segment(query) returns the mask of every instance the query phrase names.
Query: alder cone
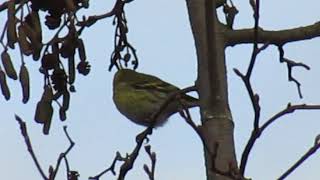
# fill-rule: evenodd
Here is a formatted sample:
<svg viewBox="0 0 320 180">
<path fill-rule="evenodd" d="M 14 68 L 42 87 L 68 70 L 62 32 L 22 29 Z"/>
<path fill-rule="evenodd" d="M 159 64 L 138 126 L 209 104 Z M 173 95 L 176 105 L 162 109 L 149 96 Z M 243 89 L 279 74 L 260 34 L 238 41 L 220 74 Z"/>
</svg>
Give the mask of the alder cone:
<svg viewBox="0 0 320 180">
<path fill-rule="evenodd" d="M 35 33 L 36 35 L 36 37 L 41 43 L 42 39 L 42 31 L 39 15 L 37 11 L 31 11 L 25 18 L 25 22 L 30 26 Z"/>
<path fill-rule="evenodd" d="M 1 55 L 2 63 L 4 67 L 6 73 L 8 77 L 12 79 L 17 80 L 17 74 L 12 63 L 10 56 L 6 51 L 3 51 Z"/>
<path fill-rule="evenodd" d="M 22 28 L 26 36 L 27 36 L 31 43 L 33 59 L 35 60 L 39 60 L 41 53 L 40 55 L 43 45 L 40 39 L 38 38 L 40 37 L 39 33 L 35 32 L 27 23 L 22 23 Z"/>
<path fill-rule="evenodd" d="M 15 8 L 15 2 L 13 1 L 8 1 L 8 5 L 7 3 L 8 8 L 6 9 L 8 9 L 7 13 L 8 17 L 7 24 L 7 36 L 8 46 L 13 49 L 14 49 L 15 46 L 14 45 L 17 41 L 16 26 Z"/>
<path fill-rule="evenodd" d="M 10 92 L 6 81 L 6 77 L 4 71 L 0 70 L 0 84 L 2 93 L 6 100 L 9 100 L 10 98 Z"/>
<path fill-rule="evenodd" d="M 78 39 L 77 42 L 77 46 L 80 60 L 83 61 L 87 60 L 86 59 L 86 56 L 85 47 L 82 39 Z"/>
<path fill-rule="evenodd" d="M 53 99 L 53 92 L 51 86 L 47 85 L 46 85 L 44 89 L 44 91 L 42 95 L 41 100 L 42 101 L 50 102 L 51 103 Z"/>
<path fill-rule="evenodd" d="M 72 40 L 67 38 L 62 44 L 62 45 L 60 53 L 63 58 L 68 58 L 72 56 L 74 56 L 75 53 L 76 43 L 77 42 L 73 41 Z"/>
<path fill-rule="evenodd" d="M 69 84 L 73 84 L 75 80 L 75 73 L 76 75 L 75 68 L 75 61 L 73 56 L 71 57 L 69 57 L 68 60 L 68 69 L 69 77 L 68 75 Z"/>
<path fill-rule="evenodd" d="M 42 57 L 41 62 L 42 69 L 43 67 L 46 70 L 55 69 L 53 68 L 57 67 L 59 62 L 58 58 L 58 54 L 53 54 L 49 53 L 51 54 L 46 54 Z"/>
<path fill-rule="evenodd" d="M 62 107 L 64 110 L 68 110 L 69 109 L 70 99 L 70 93 L 67 91 L 66 90 L 63 94 L 63 100 Z"/>
<path fill-rule="evenodd" d="M 44 124 L 43 129 L 43 133 L 47 135 L 49 132 L 51 124 L 53 112 L 52 101 L 48 101 L 40 100 L 37 104 L 35 116 L 34 118 L 37 123 L 39 123 Z"/>
<path fill-rule="evenodd" d="M 65 121 L 66 119 L 66 110 L 65 109 L 61 107 L 59 110 L 59 117 L 61 121 Z"/>
<path fill-rule="evenodd" d="M 27 68 L 26 69 L 25 65 L 21 65 L 19 76 L 20 83 L 22 88 L 22 93 L 23 97 L 22 101 L 23 103 L 27 103 L 29 99 L 30 95 L 30 89 L 29 74 Z"/>
<path fill-rule="evenodd" d="M 19 35 L 18 42 L 20 47 L 23 54 L 27 56 L 31 55 L 33 51 L 31 45 L 32 44 L 28 42 L 27 37 L 23 29 L 22 25 L 21 24 L 18 28 L 18 37 Z"/>
</svg>

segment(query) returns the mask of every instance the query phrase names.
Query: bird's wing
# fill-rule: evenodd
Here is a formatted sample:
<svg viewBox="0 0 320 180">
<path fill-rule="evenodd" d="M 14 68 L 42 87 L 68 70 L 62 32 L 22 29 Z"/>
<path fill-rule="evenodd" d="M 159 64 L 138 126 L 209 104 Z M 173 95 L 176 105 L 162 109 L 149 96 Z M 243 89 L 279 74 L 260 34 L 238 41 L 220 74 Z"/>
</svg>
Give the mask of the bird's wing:
<svg viewBox="0 0 320 180">
<path fill-rule="evenodd" d="M 134 84 L 133 85 L 134 88 L 137 89 L 144 90 L 157 91 L 159 92 L 168 94 L 179 90 L 180 89 L 171 84 L 165 82 L 157 78 L 155 78 L 151 80 L 153 81 L 147 80 L 141 81 Z"/>
</svg>

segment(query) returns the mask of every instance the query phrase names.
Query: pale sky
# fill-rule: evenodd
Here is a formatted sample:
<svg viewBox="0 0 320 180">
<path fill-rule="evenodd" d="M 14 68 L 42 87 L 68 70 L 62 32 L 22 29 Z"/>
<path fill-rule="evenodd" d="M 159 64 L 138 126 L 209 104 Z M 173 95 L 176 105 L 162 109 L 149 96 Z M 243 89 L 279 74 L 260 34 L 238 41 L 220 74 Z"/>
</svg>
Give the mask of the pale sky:
<svg viewBox="0 0 320 180">
<path fill-rule="evenodd" d="M 135 145 L 135 135 L 145 129 L 130 122 L 117 111 L 112 101 L 112 79 L 115 69 L 108 73 L 109 59 L 112 52 L 114 28 L 111 18 L 97 23 L 83 32 L 82 37 L 86 44 L 87 56 L 92 66 L 91 73 L 85 77 L 78 74 L 75 85 L 77 92 L 72 94 L 71 103 L 66 122 L 61 122 L 58 117 L 58 107 L 54 104 L 55 110 L 50 136 L 42 135 L 42 127 L 33 121 L 35 106 L 41 95 L 43 82 L 38 71 L 40 64 L 30 59 L 25 59 L 31 76 L 31 98 L 27 105 L 21 103 L 21 90 L 18 81 L 9 80 L 12 97 L 8 103 L 0 95 L 1 111 L 0 137 L 1 141 L 0 156 L 0 179 L 41 179 L 27 150 L 14 115 L 17 114 L 27 122 L 28 130 L 35 152 L 44 170 L 48 169 L 49 165 L 55 165 L 58 155 L 68 147 L 68 142 L 63 133 L 62 125 L 67 125 L 70 134 L 76 144 L 68 156 L 71 169 L 79 171 L 81 180 L 99 173 L 111 164 L 117 150 L 123 154 L 131 152 Z M 125 6 L 129 29 L 129 40 L 137 50 L 140 61 L 138 71 L 155 75 L 182 88 L 192 85 L 196 78 L 196 61 L 194 45 L 187 15 L 185 1 L 161 0 L 157 1 L 137 0 Z M 259 55 L 252 77 L 253 87 L 260 96 L 262 122 L 284 108 L 288 102 L 320 104 L 319 87 L 320 68 L 319 57 L 320 38 L 301 42 L 296 42 L 284 46 L 286 57 L 303 62 L 312 67 L 309 72 L 301 68 L 294 69 L 294 75 L 302 84 L 304 99 L 299 99 L 295 84 L 287 81 L 287 65 L 279 63 L 277 47 L 271 46 Z M 320 133 L 319 111 L 299 111 L 282 118 L 265 131 L 252 150 L 247 166 L 246 177 L 262 180 L 276 179 L 313 145 L 315 136 Z M 160 180 L 197 179 L 205 179 L 204 159 L 200 140 L 195 133 L 178 115 L 174 115 L 164 127 L 158 128 L 150 138 L 150 145 L 157 154 L 156 179 Z M 238 161 L 252 129 L 253 112 L 247 93 L 241 80 L 235 74 L 232 69 L 237 67 L 242 73 L 246 70 L 250 57 L 252 45 L 242 45 L 226 49 L 230 104 L 235 124 L 235 137 Z M 320 2 L 316 0 L 299 1 L 281 0 L 283 1 L 270 0 L 261 2 L 261 18 L 260 24 L 264 29 L 275 30 L 297 27 L 312 24 L 319 21 L 319 12 Z M 289 180 L 312 180 L 320 178 L 319 170 L 320 158 L 319 152 L 304 163 L 301 167 L 288 177 Z M 240 11 L 235 22 L 235 29 L 253 27 L 252 11 L 248 1 L 233 1 Z M 134 180 L 149 179 L 142 169 L 144 163 L 151 164 L 143 150 L 133 170 L 129 172 L 127 179 Z M 112 8 L 112 2 L 92 1 L 90 9 L 85 11 L 88 15 L 100 14 Z M 11 52 L 16 68 L 20 68 L 20 60 L 17 50 Z M 2 30 L 6 12 L 1 12 L 0 17 L 0 26 Z M 64 179 L 64 166 L 62 166 L 58 179 Z M 117 179 L 109 173 L 101 179 Z M 199 122 L 196 108 L 193 112 L 194 119 Z"/>
</svg>

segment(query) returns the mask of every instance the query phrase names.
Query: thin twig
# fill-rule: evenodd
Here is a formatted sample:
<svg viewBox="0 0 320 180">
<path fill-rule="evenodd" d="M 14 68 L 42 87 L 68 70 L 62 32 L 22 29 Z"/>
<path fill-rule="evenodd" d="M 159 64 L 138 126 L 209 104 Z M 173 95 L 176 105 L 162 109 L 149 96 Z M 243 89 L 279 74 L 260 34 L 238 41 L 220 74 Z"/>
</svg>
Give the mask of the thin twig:
<svg viewBox="0 0 320 180">
<path fill-rule="evenodd" d="M 156 160 L 156 156 L 155 152 L 151 152 L 151 147 L 150 145 L 146 145 L 145 147 L 145 151 L 146 151 L 151 161 L 151 171 L 150 168 L 145 164 L 144 163 L 144 167 L 143 167 L 149 178 L 149 180 L 155 180 L 155 170 Z"/>
<path fill-rule="evenodd" d="M 293 81 L 296 84 L 298 92 L 300 98 L 304 98 L 303 97 L 301 89 L 301 84 L 297 79 L 293 77 L 292 73 L 292 69 L 295 67 L 302 67 L 307 70 L 308 70 L 312 69 L 307 65 L 301 62 L 298 63 L 294 61 L 283 57 L 283 53 L 282 56 L 280 60 L 281 63 L 283 63 L 283 62 L 287 64 L 288 74 L 288 79 L 289 81 Z M 283 49 L 282 50 L 283 52 Z"/>
<path fill-rule="evenodd" d="M 269 126 L 279 118 L 287 114 L 292 113 L 297 110 L 320 110 L 320 105 L 310 105 L 304 104 L 292 105 L 289 103 L 286 108 L 276 114 L 269 119 L 261 126 L 260 131 L 262 132 Z"/>
<path fill-rule="evenodd" d="M 318 142 L 319 143 L 315 143 L 301 158 L 285 172 L 278 178 L 278 180 L 282 180 L 286 178 L 289 175 L 298 167 L 306 160 L 314 154 L 320 147 L 320 143 Z"/>
<path fill-rule="evenodd" d="M 30 154 L 40 174 L 44 180 L 49 180 L 49 178 L 47 177 L 42 169 L 40 164 L 33 150 L 32 146 L 31 141 L 28 134 L 27 129 L 26 123 L 17 115 L 15 115 L 15 118 L 18 122 L 19 123 L 22 136 L 24 137 L 25 143 L 27 146 L 28 151 Z"/>
<path fill-rule="evenodd" d="M 257 132 L 259 128 L 260 114 L 259 95 L 255 93 L 252 87 L 250 80 L 253 70 L 257 57 L 257 56 L 260 52 L 268 47 L 268 43 L 263 45 L 260 49 L 258 46 L 259 39 L 258 32 L 259 32 L 260 2 L 259 0 L 253 1 L 255 0 L 250 0 L 250 4 L 253 10 L 254 14 L 254 38 L 253 49 L 249 65 L 247 71 L 246 75 L 241 74 L 237 69 L 234 69 L 235 73 L 242 78 L 247 90 L 254 110 L 254 114 L 253 129 L 252 134 L 248 141 L 247 145 L 242 155 L 241 161 L 240 164 L 240 173 L 243 177 L 244 176 L 245 170 L 246 165 L 249 154 L 252 148 L 255 141 L 255 135 Z"/>
<path fill-rule="evenodd" d="M 146 141 L 147 137 L 147 136 L 152 134 L 153 127 L 149 127 L 141 133 L 137 135 L 136 140 L 137 145 L 136 146 L 134 149 L 123 164 L 122 164 L 120 168 L 120 172 L 118 178 L 118 180 L 124 180 L 126 175 L 129 170 L 131 170 L 137 157 L 138 157 L 140 150 L 145 139 Z"/>
<path fill-rule="evenodd" d="M 132 152 L 124 158 L 121 156 L 119 152 L 117 152 L 116 156 L 113 161 L 110 167 L 106 169 L 97 175 L 92 177 L 89 177 L 90 180 L 99 180 L 101 176 L 110 171 L 111 171 L 114 176 L 116 174 L 114 169 L 117 161 L 123 161 L 123 163 L 120 168 L 120 171 L 118 176 L 118 180 L 124 180 L 124 179 L 126 175 L 132 168 L 135 162 L 135 161 L 139 154 L 141 148 L 144 141 L 148 139 L 148 137 L 147 136 L 152 134 L 153 127 L 147 127 L 143 132 L 139 133 L 136 137 L 136 145 Z"/>
<path fill-rule="evenodd" d="M 42 169 L 40 164 L 33 150 L 31 143 L 31 141 L 27 132 L 27 130 L 26 123 L 17 115 L 15 115 L 15 118 L 18 122 L 20 126 L 22 136 L 24 137 L 25 142 L 27 146 L 28 151 L 30 154 L 39 172 L 44 180 L 54 180 L 58 171 L 59 168 L 62 160 L 65 159 L 67 169 L 69 169 L 68 161 L 67 160 L 66 155 L 70 152 L 74 145 L 75 144 L 70 137 L 67 131 L 67 127 L 65 125 L 64 127 L 64 131 L 66 136 L 70 143 L 70 145 L 65 152 L 61 153 L 57 161 L 57 163 L 55 169 L 52 168 L 52 166 L 50 166 L 49 171 L 49 177 L 47 177 Z M 68 171 L 67 174 L 68 176 L 70 173 L 70 171 Z"/>
<path fill-rule="evenodd" d="M 70 137 L 67 131 L 67 127 L 65 125 L 64 127 L 64 131 L 67 138 L 70 144 L 68 148 L 67 147 L 66 151 L 60 154 L 57 160 L 57 162 L 56 166 L 53 170 L 51 174 L 53 180 L 55 178 L 57 174 L 61 163 L 64 158 L 65 160 L 68 153 L 69 153 L 75 144 Z"/>
<path fill-rule="evenodd" d="M 181 95 L 184 94 L 188 93 L 189 92 L 195 91 L 197 90 L 196 86 L 191 86 L 186 88 L 185 88 L 175 92 L 169 95 L 165 101 L 163 102 L 158 111 L 154 113 L 151 117 L 151 119 L 157 119 L 169 104 L 171 102 L 176 98 Z M 155 124 L 152 124 L 154 125 L 151 125 L 153 128 Z M 152 121 L 155 123 L 156 123 L 156 121 Z"/>
<path fill-rule="evenodd" d="M 245 167 L 247 161 L 250 153 L 256 141 L 266 129 L 268 127 L 278 119 L 283 116 L 287 114 L 292 113 L 296 110 L 320 110 L 320 105 L 305 105 L 307 104 L 294 105 L 288 104 L 288 106 L 286 108 L 279 112 L 274 115 L 269 119 L 259 128 L 253 131 L 248 141 L 242 154 L 240 170 L 241 172 L 241 167 Z"/>
<path fill-rule="evenodd" d="M 94 24 L 99 20 L 110 17 L 114 15 L 122 8 L 124 4 L 129 3 L 129 2 L 124 1 L 120 0 L 117 0 L 114 6 L 111 11 L 105 13 L 100 15 L 89 16 L 86 20 L 83 21 L 78 23 L 77 25 L 84 27 L 89 27 Z"/>
<path fill-rule="evenodd" d="M 101 176 L 102 176 L 106 173 L 110 171 L 112 171 L 110 172 L 114 175 L 116 175 L 115 168 L 116 163 L 119 161 L 123 161 L 124 159 L 119 152 L 117 152 L 115 157 L 112 163 L 108 168 L 104 170 L 100 173 L 97 175 L 93 177 L 89 177 L 89 180 L 99 180 Z"/>
<path fill-rule="evenodd" d="M 192 119 L 191 115 L 188 109 L 184 106 L 182 102 L 179 103 L 183 106 L 183 108 L 184 110 L 180 112 L 180 116 L 185 119 L 185 120 L 190 126 L 197 134 L 201 140 L 204 147 L 208 152 L 208 153 L 213 154 L 210 149 L 206 142 L 202 132 L 199 128 L 194 122 Z"/>
</svg>

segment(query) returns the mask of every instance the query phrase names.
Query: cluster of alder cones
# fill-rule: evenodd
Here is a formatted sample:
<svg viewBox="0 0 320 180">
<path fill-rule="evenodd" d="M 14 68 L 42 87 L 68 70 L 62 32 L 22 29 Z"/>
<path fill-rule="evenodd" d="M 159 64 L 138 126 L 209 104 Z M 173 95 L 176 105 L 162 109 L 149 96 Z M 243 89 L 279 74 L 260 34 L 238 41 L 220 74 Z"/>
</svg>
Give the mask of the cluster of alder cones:
<svg viewBox="0 0 320 180">
<path fill-rule="evenodd" d="M 35 119 L 36 122 L 43 124 L 43 130 L 44 134 L 48 134 L 50 128 L 53 111 L 52 102 L 58 102 L 60 119 L 65 121 L 70 99 L 70 92 L 75 92 L 74 84 L 77 69 L 79 74 L 86 75 L 90 72 L 90 66 L 86 56 L 83 40 L 79 36 L 79 32 L 77 29 L 77 23 L 76 12 L 82 8 L 89 8 L 88 0 L 59 0 L 53 1 L 33 0 L 17 2 L 13 0 L 6 1 L 7 7 L 7 20 L 2 34 L 6 33 L 6 43 L 3 42 L 3 35 L 0 40 L 4 48 L 1 54 L 2 65 L 4 70 L 0 67 L 0 80 L 1 92 L 6 100 L 10 100 L 10 90 L 7 83 L 6 77 L 15 80 L 19 79 L 22 89 L 22 102 L 27 103 L 30 96 L 30 89 L 29 74 L 23 56 L 32 56 L 32 59 L 36 61 L 41 60 L 40 72 L 44 75 L 44 90 L 41 99 L 38 103 L 36 108 Z M 21 54 L 21 65 L 18 77 L 8 50 L 9 48 L 14 49 L 17 44 Z M 58 29 L 56 33 L 47 43 L 43 43 L 41 17 L 39 13 L 45 14 L 45 26 L 50 30 Z M 62 30 L 68 31 L 65 35 L 61 35 Z M 76 62 L 76 52 L 78 55 L 78 62 Z M 27 9 L 28 14 L 24 14 Z"/>
</svg>

